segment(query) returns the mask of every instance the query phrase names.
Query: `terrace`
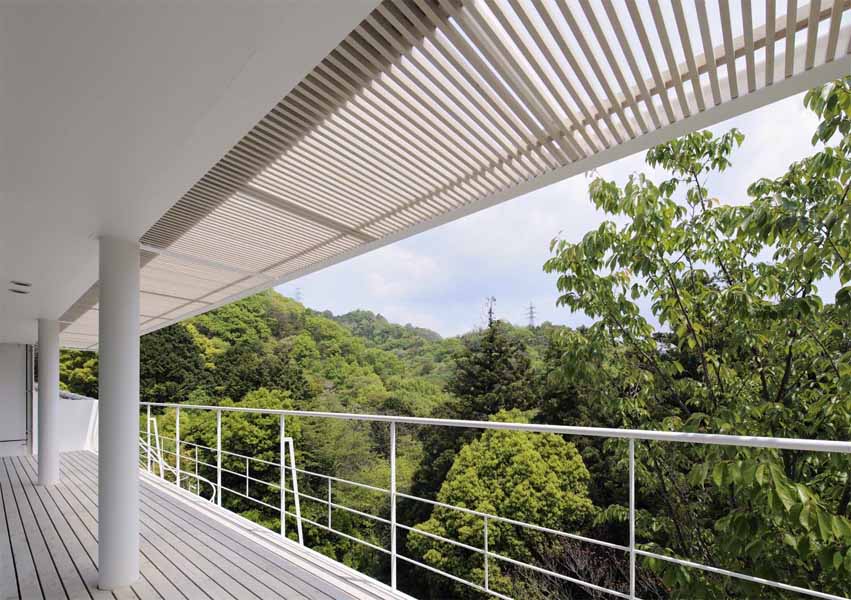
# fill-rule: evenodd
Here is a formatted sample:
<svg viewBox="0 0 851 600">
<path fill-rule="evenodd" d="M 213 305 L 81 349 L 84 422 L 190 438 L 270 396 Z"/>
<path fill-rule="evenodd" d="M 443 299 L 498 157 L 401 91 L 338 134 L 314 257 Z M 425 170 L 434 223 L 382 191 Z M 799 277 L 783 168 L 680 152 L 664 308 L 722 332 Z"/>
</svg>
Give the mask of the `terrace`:
<svg viewBox="0 0 851 600">
<path fill-rule="evenodd" d="M 431 0 L 353 0 L 334 4 L 309 2 L 200 5 L 11 5 L 0 7 L 4 25 L 2 68 L 2 260 L 0 275 L 9 284 L 0 301 L 0 442 L 3 527 L 0 531 L 0 585 L 4 598 L 151 597 L 406 597 L 396 589 L 399 563 L 435 573 L 435 567 L 412 560 L 398 545 L 399 535 L 420 535 L 396 517 L 400 502 L 430 502 L 396 487 L 396 429 L 424 427 L 495 429 L 619 439 L 628 446 L 630 511 L 622 541 L 594 540 L 497 515 L 444 505 L 482 522 L 482 545 L 464 545 L 484 567 L 482 580 L 458 582 L 492 596 L 507 597 L 490 586 L 489 567 L 499 562 L 614 597 L 636 598 L 636 561 L 653 558 L 807 597 L 838 598 L 817 590 L 645 551 L 635 546 L 635 449 L 642 444 L 714 444 L 804 452 L 851 453 L 849 442 L 734 437 L 514 424 L 420 420 L 403 417 L 254 410 L 281 419 L 278 461 L 263 460 L 278 477 L 262 480 L 250 474 L 260 459 L 221 446 L 188 445 L 180 436 L 180 413 L 213 411 L 220 430 L 225 407 L 139 405 L 139 336 L 720 121 L 851 73 L 851 2 L 844 0 L 801 2 L 634 2 L 623 8 L 610 0 L 567 2 Z M 300 469 L 286 427 L 288 419 L 342 419 L 388 427 L 390 481 L 369 491 L 387 496 L 387 511 L 372 515 L 334 501 L 337 486 L 370 486 Z M 497 522 L 609 548 L 627 561 L 626 577 L 614 588 L 491 551 L 487 527 Z M 386 544 L 349 539 L 387 557 L 383 583 L 354 572 L 299 544 L 309 527 L 351 539 L 334 518 L 344 512 L 384 524 Z M 99 402 L 59 399 L 59 347 L 99 351 Z M 220 504 L 225 493 L 259 502 L 257 486 L 277 492 L 279 501 L 262 507 L 282 517 L 282 531 L 272 532 L 227 512 Z M 164 408 L 174 410 L 174 437 L 156 431 Z M 325 506 L 326 520 L 307 519 L 301 506 Z M 39 391 L 33 390 L 37 342 Z"/>
<path fill-rule="evenodd" d="M 0 593 L 2 598 L 127 598 L 150 599 L 169 598 L 346 599 L 407 598 L 386 586 L 307 549 L 285 541 L 255 525 L 143 473 L 140 484 L 141 556 L 140 577 L 130 586 L 116 590 L 114 594 L 98 589 L 98 472 L 97 455 L 87 451 L 63 453 L 61 461 L 61 483 L 49 488 L 37 485 L 37 462 L 31 457 L 3 457 L 0 474 L 4 520 L 0 521 Z"/>
</svg>

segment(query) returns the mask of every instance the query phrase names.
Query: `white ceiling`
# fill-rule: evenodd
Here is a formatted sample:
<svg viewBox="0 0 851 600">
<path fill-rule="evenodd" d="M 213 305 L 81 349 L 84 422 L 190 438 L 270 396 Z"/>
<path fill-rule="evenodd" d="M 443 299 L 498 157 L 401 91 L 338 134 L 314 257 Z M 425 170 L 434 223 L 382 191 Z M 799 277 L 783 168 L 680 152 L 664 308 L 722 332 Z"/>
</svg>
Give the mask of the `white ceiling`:
<svg viewBox="0 0 851 600">
<path fill-rule="evenodd" d="M 374 0 L 264 2 L 256 1 L 114 3 L 107 0 L 81 3 L 24 3 L 0 6 L 0 342 L 33 342 L 36 317 L 57 318 L 97 280 L 97 236 L 106 233 L 138 240 L 205 172 L 353 29 L 378 2 Z M 30 295 L 17 295 L 5 291 L 12 278 L 33 283 Z"/>
</svg>

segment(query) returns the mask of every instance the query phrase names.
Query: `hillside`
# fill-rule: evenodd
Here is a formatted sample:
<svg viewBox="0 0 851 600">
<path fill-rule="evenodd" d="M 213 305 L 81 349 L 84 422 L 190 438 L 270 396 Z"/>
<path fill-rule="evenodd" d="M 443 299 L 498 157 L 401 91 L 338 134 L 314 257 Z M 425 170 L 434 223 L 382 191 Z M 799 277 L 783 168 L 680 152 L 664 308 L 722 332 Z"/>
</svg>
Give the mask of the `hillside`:
<svg viewBox="0 0 851 600">
<path fill-rule="evenodd" d="M 436 332 L 409 324 L 402 325 L 389 322 L 384 316 L 365 310 L 357 310 L 338 316 L 326 311 L 322 315 L 344 325 L 356 336 L 364 339 L 369 346 L 389 352 L 404 362 L 413 374 L 426 377 L 430 380 L 439 383 L 445 383 L 450 371 L 453 354 L 458 351 L 460 344 L 457 338 L 443 338 Z"/>
</svg>

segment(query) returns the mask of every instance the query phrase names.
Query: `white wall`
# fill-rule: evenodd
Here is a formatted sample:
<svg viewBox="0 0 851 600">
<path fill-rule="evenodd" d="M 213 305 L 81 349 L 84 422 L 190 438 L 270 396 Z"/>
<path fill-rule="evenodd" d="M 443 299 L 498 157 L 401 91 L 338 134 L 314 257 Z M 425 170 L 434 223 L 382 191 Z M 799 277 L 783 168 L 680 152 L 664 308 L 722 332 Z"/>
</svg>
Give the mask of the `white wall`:
<svg viewBox="0 0 851 600">
<path fill-rule="evenodd" d="M 94 399 L 72 399 L 60 396 L 58 418 L 60 425 L 58 430 L 59 438 L 59 452 L 65 452 L 83 450 L 90 450 L 97 451 L 97 421 L 98 401 Z M 37 390 L 33 395 L 33 431 L 37 432 L 38 421 L 37 400 Z M 33 453 L 38 454 L 37 441 L 34 444 Z M 33 439 L 37 440 L 37 434 Z"/>
<path fill-rule="evenodd" d="M 0 344 L 0 455 L 23 455 L 28 453 L 28 390 L 27 381 L 29 373 L 27 356 L 28 350 L 25 344 Z"/>
</svg>

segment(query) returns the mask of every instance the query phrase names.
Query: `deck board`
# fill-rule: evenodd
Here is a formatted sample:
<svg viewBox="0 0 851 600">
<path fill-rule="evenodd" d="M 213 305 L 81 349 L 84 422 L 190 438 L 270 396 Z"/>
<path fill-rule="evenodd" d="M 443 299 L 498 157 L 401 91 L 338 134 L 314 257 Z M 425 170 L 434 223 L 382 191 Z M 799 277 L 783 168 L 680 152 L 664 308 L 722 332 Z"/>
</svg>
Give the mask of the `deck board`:
<svg viewBox="0 0 851 600">
<path fill-rule="evenodd" d="M 91 554 L 92 550 L 96 553 L 96 547 L 87 546 L 75 528 L 74 520 L 76 516 L 60 509 L 60 505 L 50 489 L 35 485 L 38 476 L 29 461 L 20 458 L 20 474 L 26 477 L 31 485 L 31 489 L 38 497 L 43 508 L 46 512 L 80 578 L 82 587 L 88 592 L 86 596 L 94 600 L 103 600 L 112 599 L 113 595 L 107 592 L 96 589 L 97 579 L 96 554 Z M 77 520 L 79 529 L 83 527 L 81 522 Z"/>
<path fill-rule="evenodd" d="M 159 517 L 164 519 L 172 526 L 196 539 L 200 544 L 204 544 L 212 552 L 226 557 L 234 564 L 252 576 L 256 577 L 270 588 L 285 596 L 293 588 L 313 600 L 326 600 L 335 596 L 334 588 L 320 580 L 312 580 L 310 573 L 294 566 L 277 564 L 273 552 L 255 544 L 246 544 L 242 536 L 217 528 L 217 524 L 205 515 L 183 505 L 174 503 L 168 496 L 158 489 L 146 486 L 141 491 L 147 500 L 146 505 L 156 509 Z M 94 461 L 94 456 L 86 459 Z"/>
<path fill-rule="evenodd" d="M 38 525 L 44 543 L 49 553 L 65 594 L 72 598 L 92 598 L 88 592 L 80 571 L 73 560 L 62 537 L 60 536 L 53 518 L 47 512 L 40 498 L 27 473 L 23 471 L 17 459 L 11 459 L 16 466 L 14 473 L 10 472 L 10 477 L 16 478 L 17 482 L 13 481 L 13 487 L 20 490 L 21 494 L 25 497 L 33 518 Z"/>
<path fill-rule="evenodd" d="M 221 533 L 201 515 L 182 506 L 168 501 L 168 497 L 155 489 L 144 487 L 142 493 L 146 500 L 147 514 L 158 519 L 170 529 L 199 546 L 204 546 L 209 556 L 217 561 L 225 561 L 257 582 L 251 589 L 262 598 L 286 598 L 294 590 L 314 600 L 326 600 L 333 597 L 333 590 L 328 589 L 328 593 L 319 591 L 322 586 L 321 581 L 318 588 L 308 583 L 308 574 L 291 571 L 278 576 L 281 571 L 262 551 L 258 552 L 240 542 L 239 537 L 222 537 Z"/>
<path fill-rule="evenodd" d="M 96 566 L 97 554 L 97 523 L 96 519 L 97 505 L 79 497 L 77 486 L 74 481 L 69 481 L 66 476 L 59 484 L 49 489 L 61 498 L 63 503 L 79 522 L 82 526 L 82 534 L 88 542 L 87 551 L 91 562 Z M 130 590 L 117 590 L 108 595 L 117 600 L 130 600 L 134 598 L 144 600 L 151 598 L 155 599 L 163 597 L 155 591 L 148 581 L 152 569 L 145 567 L 146 560 L 143 553 L 142 560 L 142 571 L 140 580 L 134 584 Z M 89 583 L 89 591 L 92 597 L 97 590 L 96 585 L 97 578 L 95 569 L 95 578 L 94 583 Z M 64 477 L 65 467 L 63 463 L 62 471 Z M 31 465 L 32 470 L 36 469 L 36 465 Z"/>
<path fill-rule="evenodd" d="M 61 483 L 48 487 L 37 486 L 37 461 L 31 457 L 2 457 L 0 465 L 0 600 L 44 599 L 49 600 L 157 600 L 161 599 L 210 600 L 370 600 L 398 597 L 381 584 L 259 528 L 223 510 L 147 475 L 141 477 L 141 579 L 130 588 L 108 592 L 97 589 L 97 456 L 87 451 L 61 455 Z"/>
<path fill-rule="evenodd" d="M 0 600 L 6 600 L 10 598 L 17 598 L 19 594 L 18 585 L 10 533 L 7 523 L 5 504 L 5 500 L 2 493 L 0 493 L 0 525 Z"/>
<path fill-rule="evenodd" d="M 8 476 L 8 472 L 5 463 L 0 466 L 0 486 L 4 504 L 4 510 L 14 562 L 17 581 L 17 589 L 21 598 L 26 599 L 43 597 L 40 583 L 29 544 Z"/>
<path fill-rule="evenodd" d="M 206 548 L 201 551 L 161 525 L 156 517 L 146 508 L 147 502 L 141 506 L 142 522 L 142 540 L 166 551 L 173 562 L 179 565 L 183 573 L 201 572 L 206 576 L 202 581 L 194 580 L 195 584 L 200 587 L 214 600 L 226 600 L 233 597 L 262 599 L 262 597 L 252 593 L 227 571 L 227 567 L 221 568 L 206 558 Z M 89 484 L 81 486 L 81 490 L 93 501 L 96 495 L 93 488 L 98 483 L 89 476 L 88 472 L 71 458 L 64 464 L 69 472 L 78 477 L 80 481 Z"/>
<path fill-rule="evenodd" d="M 10 485 L 33 558 L 43 594 L 47 598 L 57 598 L 68 597 L 53 557 L 48 549 L 41 525 L 36 519 L 31 507 L 25 495 L 12 460 L 6 466 L 6 477 L 5 482 Z"/>
</svg>

